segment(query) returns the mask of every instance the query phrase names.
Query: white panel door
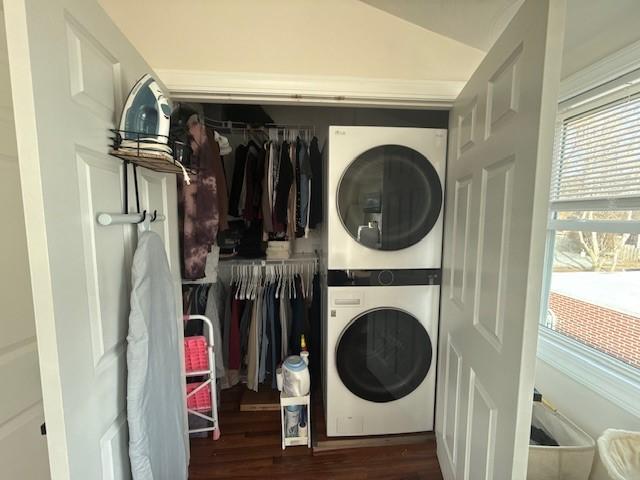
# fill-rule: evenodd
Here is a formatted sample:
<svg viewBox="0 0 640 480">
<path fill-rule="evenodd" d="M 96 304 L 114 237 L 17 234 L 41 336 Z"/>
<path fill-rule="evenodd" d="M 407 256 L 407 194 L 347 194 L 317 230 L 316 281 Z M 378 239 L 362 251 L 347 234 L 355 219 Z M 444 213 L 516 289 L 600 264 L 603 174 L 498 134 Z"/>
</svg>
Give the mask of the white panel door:
<svg viewBox="0 0 640 480">
<path fill-rule="evenodd" d="M 95 219 L 98 212 L 121 212 L 123 205 L 122 177 L 124 172 L 120 161 L 107 155 L 109 130 L 119 118 L 124 96 L 139 77 L 151 70 L 94 0 L 5 0 L 8 45 L 15 110 L 20 167 L 45 412 L 52 479 L 125 479 L 130 477 L 126 407 L 126 340 L 129 306 L 130 266 L 136 238 L 134 226 L 99 226 Z M 167 221 L 158 227 L 165 238 L 171 266 L 178 284 L 175 176 L 140 171 L 141 207 L 166 214 Z"/>
<path fill-rule="evenodd" d="M 0 217 L 3 229 L 0 239 L 0 302 L 2 309 L 0 316 L 0 470 L 0 477 L 10 479 L 48 479 L 49 475 L 46 437 L 41 435 L 40 425 L 44 422 L 33 305 L 31 290 L 17 151 L 3 11 L 0 4 Z"/>
<path fill-rule="evenodd" d="M 536 349 L 553 133 L 559 83 L 565 7 L 563 0 L 527 0 L 461 92 L 450 114 L 450 135 L 446 202 L 437 411 L 437 436 L 438 456 L 445 479 L 509 480 L 525 478 L 528 447 Z"/>
</svg>

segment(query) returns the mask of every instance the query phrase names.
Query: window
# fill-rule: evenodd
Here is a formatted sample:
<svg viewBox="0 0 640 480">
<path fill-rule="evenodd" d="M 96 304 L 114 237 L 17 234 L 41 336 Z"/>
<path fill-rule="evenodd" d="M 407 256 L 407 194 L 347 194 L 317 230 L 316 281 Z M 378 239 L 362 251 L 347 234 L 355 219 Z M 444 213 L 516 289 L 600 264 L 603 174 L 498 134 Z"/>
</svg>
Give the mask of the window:
<svg viewBox="0 0 640 480">
<path fill-rule="evenodd" d="M 640 93 L 625 91 L 617 97 L 607 96 L 559 114 L 552 172 L 546 267 L 546 289 L 541 320 L 541 351 L 546 343 L 552 342 L 588 359 L 589 367 L 616 372 L 637 387 L 640 380 Z M 542 358 L 557 364 L 561 359 L 542 354 Z M 575 370 L 575 360 L 570 370 Z"/>
</svg>

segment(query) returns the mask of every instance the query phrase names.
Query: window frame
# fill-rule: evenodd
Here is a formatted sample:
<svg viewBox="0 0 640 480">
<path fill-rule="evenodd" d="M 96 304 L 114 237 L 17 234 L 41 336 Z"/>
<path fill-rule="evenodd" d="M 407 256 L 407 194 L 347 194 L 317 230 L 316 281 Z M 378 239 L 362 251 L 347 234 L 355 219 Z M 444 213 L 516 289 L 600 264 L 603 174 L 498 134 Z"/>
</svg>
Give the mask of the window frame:
<svg viewBox="0 0 640 480">
<path fill-rule="evenodd" d="M 538 358 L 622 408 L 635 415 L 640 416 L 640 370 L 596 349 L 551 329 L 545 326 L 549 300 L 556 231 L 589 231 L 613 233 L 640 233 L 640 221 L 566 220 L 556 218 L 558 212 L 583 210 L 602 211 L 640 209 L 640 196 L 613 199 L 574 200 L 550 202 L 545 253 L 541 307 L 538 338 Z M 622 79 L 590 90 L 584 94 L 560 103 L 558 113 L 556 127 L 556 135 L 558 135 L 565 119 L 622 99 L 640 92 L 640 70 L 636 70 Z"/>
</svg>

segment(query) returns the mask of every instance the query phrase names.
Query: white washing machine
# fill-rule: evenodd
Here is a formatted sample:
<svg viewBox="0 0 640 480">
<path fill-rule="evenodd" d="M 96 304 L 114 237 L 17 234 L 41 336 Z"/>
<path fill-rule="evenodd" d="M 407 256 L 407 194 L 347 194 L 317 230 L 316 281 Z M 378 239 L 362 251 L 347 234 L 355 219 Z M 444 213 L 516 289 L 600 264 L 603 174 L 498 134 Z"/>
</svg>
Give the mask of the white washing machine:
<svg viewBox="0 0 640 480">
<path fill-rule="evenodd" d="M 394 286 L 367 286 L 329 287 L 327 294 L 326 345 L 324 363 L 326 429 L 328 436 L 349 436 L 376 435 L 431 431 L 434 427 L 435 386 L 439 303 L 439 270 L 431 273 L 431 285 Z"/>
<path fill-rule="evenodd" d="M 447 130 L 441 129 L 379 127 L 331 126 L 329 130 L 328 192 L 327 266 L 330 270 L 359 269 L 440 268 L 441 259 L 443 190 L 446 161 Z"/>
</svg>

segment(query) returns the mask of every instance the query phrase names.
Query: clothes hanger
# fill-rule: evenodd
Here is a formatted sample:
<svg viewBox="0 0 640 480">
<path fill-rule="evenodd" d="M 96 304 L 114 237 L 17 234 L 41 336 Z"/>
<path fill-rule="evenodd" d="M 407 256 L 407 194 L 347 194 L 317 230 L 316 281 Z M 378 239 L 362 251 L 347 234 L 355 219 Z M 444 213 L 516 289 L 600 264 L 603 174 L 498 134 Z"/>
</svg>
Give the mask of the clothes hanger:
<svg viewBox="0 0 640 480">
<path fill-rule="evenodd" d="M 236 298 L 240 300 L 244 300 L 244 293 L 246 290 L 246 278 L 247 280 L 246 271 L 246 267 L 247 266 L 244 265 L 240 266 L 240 273 L 239 271 L 240 279 L 239 287 L 238 289 Z"/>
<path fill-rule="evenodd" d="M 244 299 L 246 300 L 250 300 L 253 278 L 252 271 L 250 266 L 246 266 L 247 275 L 247 279 L 245 288 L 244 293 Z"/>
<path fill-rule="evenodd" d="M 289 285 L 289 272 L 286 264 L 283 263 L 282 267 L 284 272 L 283 284 L 282 289 L 282 293 L 281 293 L 283 298 L 290 298 Z"/>
<path fill-rule="evenodd" d="M 254 279 L 253 286 L 251 294 L 251 299 L 255 301 L 257 293 L 258 292 L 258 288 L 260 284 L 261 276 L 260 266 L 256 265 L 254 265 L 253 270 L 254 275 Z"/>
<path fill-rule="evenodd" d="M 244 300 L 249 300 L 250 291 L 252 284 L 253 279 L 252 272 L 250 266 L 246 266 L 246 277 L 244 293 Z"/>
<path fill-rule="evenodd" d="M 239 299 L 240 297 L 240 292 L 242 284 L 241 266 L 237 266 L 237 276 L 236 283 L 237 281 L 236 288 L 237 286 L 235 293 L 235 299 Z"/>
<path fill-rule="evenodd" d="M 241 299 L 246 301 L 247 297 L 247 290 L 250 279 L 250 273 L 247 266 L 245 264 L 244 269 L 244 285 Z"/>
<path fill-rule="evenodd" d="M 284 273 L 283 264 L 282 264 L 278 266 L 279 274 L 279 279 L 276 291 L 276 298 L 280 298 L 282 294 L 282 288 L 284 280 Z"/>
<path fill-rule="evenodd" d="M 306 264 L 301 264 L 299 265 L 298 266 L 298 272 L 297 274 L 300 278 L 300 291 L 303 298 L 306 298 L 306 287 L 305 268 Z"/>
</svg>

